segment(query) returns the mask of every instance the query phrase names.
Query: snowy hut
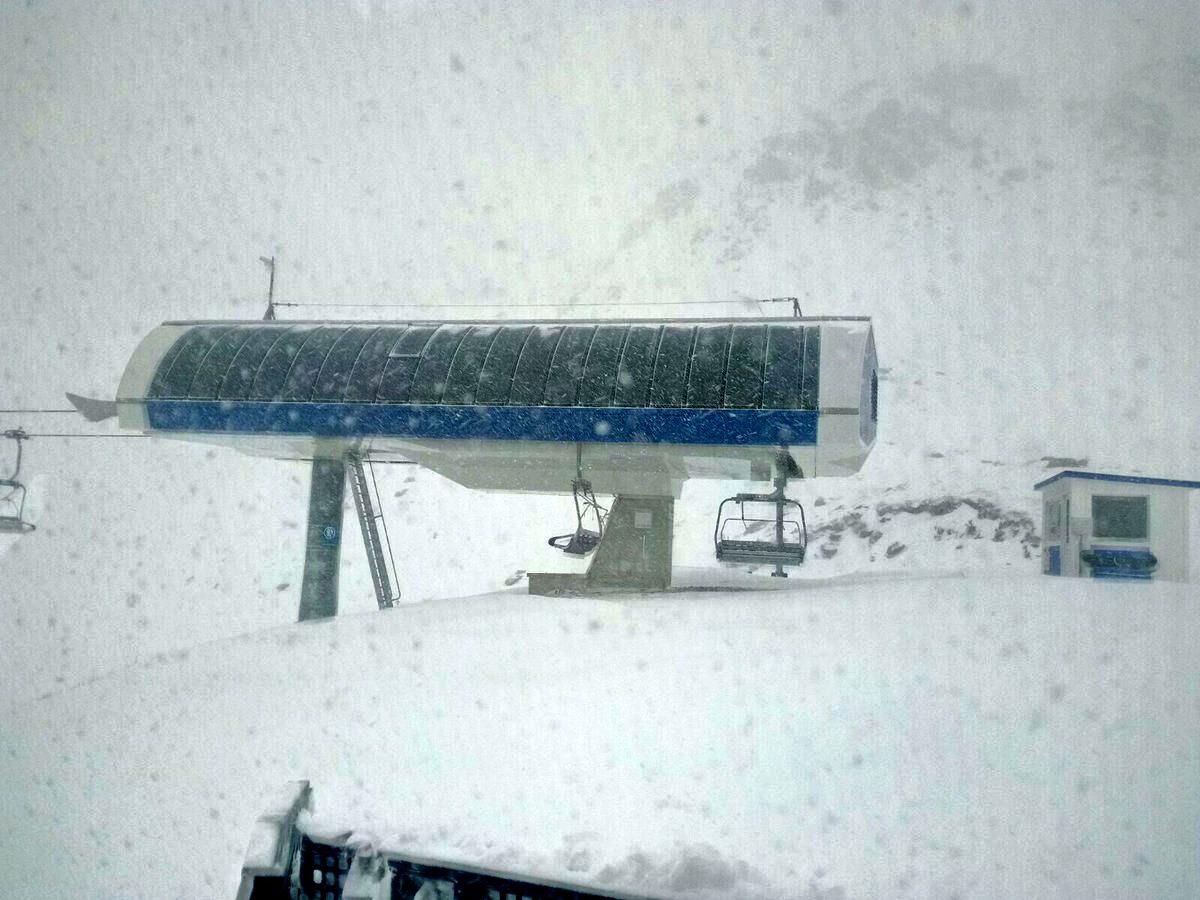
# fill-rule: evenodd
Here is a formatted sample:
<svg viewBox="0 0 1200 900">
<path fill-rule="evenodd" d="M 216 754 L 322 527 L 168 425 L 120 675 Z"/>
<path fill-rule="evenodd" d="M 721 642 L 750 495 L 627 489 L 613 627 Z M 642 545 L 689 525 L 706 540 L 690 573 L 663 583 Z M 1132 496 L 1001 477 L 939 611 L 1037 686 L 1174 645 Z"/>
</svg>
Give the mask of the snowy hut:
<svg viewBox="0 0 1200 900">
<path fill-rule="evenodd" d="M 1104 578 L 1189 580 L 1189 490 L 1200 488 L 1200 482 L 1066 470 L 1034 485 L 1043 495 L 1043 570 L 1046 574 Z"/>
</svg>

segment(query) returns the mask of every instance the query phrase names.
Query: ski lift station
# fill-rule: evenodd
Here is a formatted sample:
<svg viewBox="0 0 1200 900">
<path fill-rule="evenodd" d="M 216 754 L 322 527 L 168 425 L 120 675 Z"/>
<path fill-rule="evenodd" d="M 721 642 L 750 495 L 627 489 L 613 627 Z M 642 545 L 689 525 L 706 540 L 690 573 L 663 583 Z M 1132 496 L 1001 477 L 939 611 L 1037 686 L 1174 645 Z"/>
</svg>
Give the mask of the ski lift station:
<svg viewBox="0 0 1200 900">
<path fill-rule="evenodd" d="M 1189 581 L 1189 548 L 1190 490 L 1200 489 L 1200 482 L 1067 470 L 1034 485 L 1043 494 L 1043 571 L 1050 575 L 1147 580 L 1152 578 L 1184 582 Z"/>
<path fill-rule="evenodd" d="M 686 478 L 773 481 L 771 492 L 730 496 L 717 515 L 714 554 L 724 563 L 773 565 L 776 573 L 803 561 L 808 536 L 802 509 L 783 493 L 789 479 L 851 475 L 859 470 L 874 444 L 878 411 L 876 356 L 869 318 L 781 318 L 775 319 L 515 322 L 173 322 L 157 327 L 141 342 L 125 369 L 116 400 L 121 427 L 139 432 L 222 445 L 277 458 L 312 461 L 312 479 L 300 618 L 336 615 L 344 485 L 348 475 L 381 607 L 397 600 L 382 514 L 368 469 L 371 461 L 416 463 L 471 489 L 574 495 L 576 530 L 550 539 L 552 545 L 576 556 L 595 553 L 586 575 L 530 575 L 530 590 L 543 593 L 622 589 L 664 589 L 670 585 L 673 505 Z M 596 500 L 596 494 L 616 497 L 607 512 Z"/>
</svg>

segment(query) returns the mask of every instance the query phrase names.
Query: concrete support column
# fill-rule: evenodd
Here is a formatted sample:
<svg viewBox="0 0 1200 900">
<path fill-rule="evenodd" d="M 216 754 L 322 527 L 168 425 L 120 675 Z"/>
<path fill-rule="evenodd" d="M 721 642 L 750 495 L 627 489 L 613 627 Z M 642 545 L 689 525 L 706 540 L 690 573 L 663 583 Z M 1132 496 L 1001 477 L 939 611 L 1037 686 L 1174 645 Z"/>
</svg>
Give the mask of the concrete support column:
<svg viewBox="0 0 1200 900">
<path fill-rule="evenodd" d="M 616 498 L 608 515 L 603 536 L 586 574 L 529 573 L 529 593 L 550 596 L 564 594 L 596 594 L 618 592 L 664 591 L 670 587 L 673 543 L 673 498 L 660 496 L 643 497 L 622 495 Z"/>
<path fill-rule="evenodd" d="M 604 535 L 587 573 L 588 586 L 600 588 L 624 588 L 634 590 L 665 590 L 670 586 L 673 542 L 673 497 L 639 497 L 617 496 L 607 518 Z"/>
<path fill-rule="evenodd" d="M 342 511 L 345 482 L 345 466 L 342 458 L 318 458 L 313 459 L 310 493 L 305 559 L 298 620 L 302 621 L 336 616 L 338 608 L 338 585 L 342 528 Z"/>
</svg>

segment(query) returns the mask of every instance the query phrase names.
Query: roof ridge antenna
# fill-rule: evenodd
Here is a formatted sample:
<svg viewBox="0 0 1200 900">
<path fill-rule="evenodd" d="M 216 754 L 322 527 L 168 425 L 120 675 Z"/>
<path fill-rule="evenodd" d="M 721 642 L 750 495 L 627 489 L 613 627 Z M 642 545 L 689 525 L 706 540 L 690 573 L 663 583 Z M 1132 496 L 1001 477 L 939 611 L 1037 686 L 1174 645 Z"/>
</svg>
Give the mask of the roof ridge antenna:
<svg viewBox="0 0 1200 900">
<path fill-rule="evenodd" d="M 272 321 L 276 320 L 276 316 L 275 305 L 273 299 L 275 279 L 276 263 L 276 257 L 273 255 L 269 257 L 261 256 L 258 258 L 269 269 L 268 304 L 263 317 L 263 321 Z"/>
<path fill-rule="evenodd" d="M 778 297 L 764 298 L 758 301 L 762 303 L 790 303 L 792 308 L 793 318 L 803 318 L 803 314 L 800 307 L 798 298 L 793 296 L 782 296 Z"/>
</svg>

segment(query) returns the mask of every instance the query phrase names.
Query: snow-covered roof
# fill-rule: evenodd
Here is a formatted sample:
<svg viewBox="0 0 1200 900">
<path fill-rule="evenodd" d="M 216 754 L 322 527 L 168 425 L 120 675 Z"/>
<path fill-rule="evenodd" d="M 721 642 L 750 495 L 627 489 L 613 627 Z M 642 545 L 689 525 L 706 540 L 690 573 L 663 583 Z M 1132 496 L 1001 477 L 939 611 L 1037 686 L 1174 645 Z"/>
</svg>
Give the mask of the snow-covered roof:
<svg viewBox="0 0 1200 900">
<path fill-rule="evenodd" d="M 1039 490 L 1061 479 L 1068 478 L 1114 482 L 1153 485 L 1194 489 L 1200 489 L 1200 481 L 1181 480 L 1153 477 L 1125 475 L 1075 470 L 1064 470 L 1036 484 L 1034 488 Z"/>
</svg>

